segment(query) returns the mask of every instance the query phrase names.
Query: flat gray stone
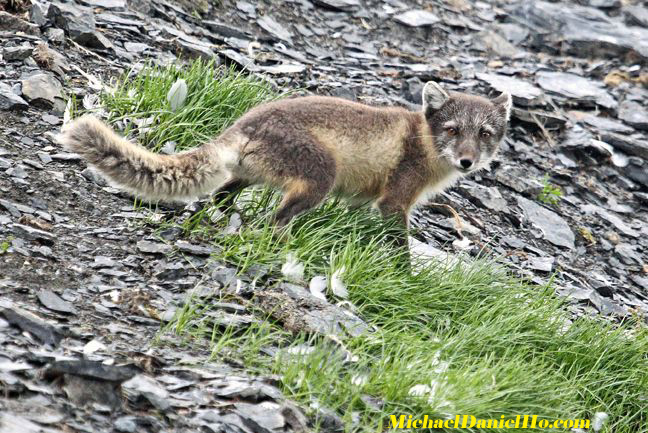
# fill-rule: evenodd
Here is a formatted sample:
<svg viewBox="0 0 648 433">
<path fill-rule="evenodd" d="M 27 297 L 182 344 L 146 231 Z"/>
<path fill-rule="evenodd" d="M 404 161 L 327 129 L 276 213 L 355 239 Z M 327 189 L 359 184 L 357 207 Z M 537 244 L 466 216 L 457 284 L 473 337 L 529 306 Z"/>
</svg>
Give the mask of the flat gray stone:
<svg viewBox="0 0 648 433">
<path fill-rule="evenodd" d="M 474 184 L 466 187 L 463 186 L 460 188 L 468 194 L 470 201 L 484 208 L 499 212 L 503 212 L 507 210 L 508 206 L 506 201 L 496 187 L 488 187 L 478 184 Z"/>
<path fill-rule="evenodd" d="M 429 26 L 437 23 L 441 21 L 439 17 L 432 13 L 428 11 L 419 9 L 414 9 L 398 14 L 393 17 L 395 21 L 408 26 L 413 27 Z"/>
<path fill-rule="evenodd" d="M 609 132 L 626 134 L 630 134 L 634 132 L 633 128 L 624 124 L 624 123 L 618 121 L 610 118 L 592 115 L 587 115 L 583 120 L 586 124 L 593 127 L 601 132 Z"/>
<path fill-rule="evenodd" d="M 14 93 L 11 87 L 4 83 L 0 83 L 0 110 L 23 110 L 28 108 L 29 104 L 23 98 L 19 96 Z"/>
<path fill-rule="evenodd" d="M 571 73 L 540 71 L 536 75 L 538 85 L 546 91 L 559 95 L 579 103 L 594 103 L 607 108 L 616 108 L 618 104 L 614 98 L 608 93 L 602 82 L 597 82 Z"/>
<path fill-rule="evenodd" d="M 625 100 L 619 107 L 618 117 L 626 123 L 638 129 L 644 130 L 648 130 L 648 110 L 637 102 Z"/>
<path fill-rule="evenodd" d="M 554 212 L 541 206 L 538 204 L 520 196 L 517 197 L 518 204 L 523 211 L 526 218 L 531 224 L 541 230 L 544 238 L 552 244 L 574 250 L 575 244 L 574 245 L 575 238 L 574 234 L 564 219 Z"/>
<path fill-rule="evenodd" d="M 104 50 L 113 49 L 114 47 L 111 41 L 99 31 L 94 31 L 90 32 L 84 32 L 74 37 L 75 41 L 80 44 L 90 48 L 100 49 Z"/>
<path fill-rule="evenodd" d="M 19 236 L 25 239 L 32 241 L 38 241 L 43 243 L 49 245 L 53 244 L 55 240 L 55 236 L 51 233 L 43 230 L 37 229 L 27 225 L 19 224 L 13 224 L 12 227 L 13 231 Z"/>
<path fill-rule="evenodd" d="M 91 33 L 95 31 L 95 21 L 94 14 L 91 8 L 78 5 L 74 3 L 64 3 L 56 1 L 50 3 L 47 16 L 53 22 L 55 26 L 65 30 L 71 37 L 75 38 L 84 33 Z"/>
<path fill-rule="evenodd" d="M 292 33 L 286 28 L 279 23 L 270 16 L 265 14 L 263 17 L 257 20 L 257 24 L 262 28 L 272 35 L 279 39 L 287 42 L 292 43 Z"/>
<path fill-rule="evenodd" d="M 141 240 L 137 242 L 137 248 L 140 252 L 152 254 L 166 254 L 170 253 L 173 249 L 171 246 L 163 243 L 145 240 Z"/>
<path fill-rule="evenodd" d="M 644 6 L 640 5 L 628 5 L 623 8 L 623 13 L 625 21 L 627 24 L 635 26 L 640 26 L 648 28 L 648 8 Z"/>
<path fill-rule="evenodd" d="M 58 80 L 46 73 L 38 73 L 22 80 L 22 91 L 24 98 L 32 104 L 43 106 L 48 108 L 54 105 L 57 100 L 62 100 L 62 87 Z"/>
<path fill-rule="evenodd" d="M 485 30 L 473 35 L 471 48 L 492 55 L 494 55 L 505 58 L 511 58 L 517 55 L 521 50 L 512 44 L 505 38 L 495 31 L 489 30 Z"/>
<path fill-rule="evenodd" d="M 550 272 L 553 270 L 553 266 L 555 261 L 555 257 L 530 257 L 526 262 L 526 267 L 530 269 L 539 271 L 544 272 Z"/>
<path fill-rule="evenodd" d="M 40 30 L 38 26 L 34 24 L 28 22 L 14 15 L 4 11 L 0 11 L 0 31 L 20 32 L 31 35 L 40 35 Z"/>
<path fill-rule="evenodd" d="M 76 314 L 76 308 L 70 303 L 66 301 L 61 298 L 55 293 L 50 290 L 45 289 L 38 292 L 37 296 L 40 302 L 47 308 L 54 311 L 67 314 Z"/>
<path fill-rule="evenodd" d="M 618 216 L 604 209 L 599 206 L 592 204 L 585 204 L 581 209 L 583 212 L 596 214 L 597 215 L 608 223 L 614 226 L 614 228 L 623 234 L 630 237 L 636 238 L 640 236 L 640 233 L 633 229 L 627 224 Z"/>
<path fill-rule="evenodd" d="M 33 50 L 32 46 L 28 44 L 24 44 L 16 47 L 4 47 L 2 54 L 5 61 L 21 61 L 31 56 Z"/>
<path fill-rule="evenodd" d="M 541 89 L 526 81 L 513 77 L 498 74 L 484 73 L 477 73 L 475 77 L 489 84 L 490 87 L 500 92 L 509 92 L 512 96 L 516 104 L 527 106 L 532 105 L 537 105 L 543 103 L 542 98 L 544 93 Z"/>
<path fill-rule="evenodd" d="M 517 18 L 517 22 L 525 25 L 538 35 L 539 42 L 549 47 L 558 46 L 567 53 L 586 58 L 597 56 L 607 58 L 611 56 L 620 57 L 626 56 L 643 61 L 648 60 L 648 28 L 629 26 L 619 17 L 610 17 L 602 10 L 590 7 L 577 5 L 571 2 L 522 1 L 510 3 L 507 7 L 510 13 Z"/>
<path fill-rule="evenodd" d="M 83 3 L 88 6 L 102 8 L 100 9 L 120 10 L 124 10 L 127 8 L 127 4 L 126 0 L 82 0 L 82 4 Z"/>
<path fill-rule="evenodd" d="M 629 155 L 633 155 L 644 159 L 648 161 L 648 141 L 636 139 L 632 137 L 608 132 L 603 132 L 601 135 L 601 140 Z"/>
</svg>

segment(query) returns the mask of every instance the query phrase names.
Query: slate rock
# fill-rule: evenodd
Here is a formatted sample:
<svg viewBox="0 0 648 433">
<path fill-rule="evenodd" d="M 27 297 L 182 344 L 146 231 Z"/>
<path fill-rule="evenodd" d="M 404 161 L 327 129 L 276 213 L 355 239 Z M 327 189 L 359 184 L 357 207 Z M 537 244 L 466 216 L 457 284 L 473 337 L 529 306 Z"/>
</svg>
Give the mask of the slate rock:
<svg viewBox="0 0 648 433">
<path fill-rule="evenodd" d="M 511 43 L 515 45 L 518 45 L 525 41 L 529 36 L 530 33 L 529 30 L 517 24 L 513 23 L 498 23 L 493 25 L 493 29 L 499 33 Z"/>
<path fill-rule="evenodd" d="M 38 73 L 20 81 L 22 84 L 22 92 L 25 99 L 34 105 L 45 108 L 50 108 L 59 101 L 62 101 L 62 87 L 58 80 L 46 73 Z"/>
<path fill-rule="evenodd" d="M 484 208 L 499 212 L 504 212 L 507 210 L 508 206 L 506 201 L 496 187 L 489 187 L 477 184 L 473 184 L 468 186 L 462 186 L 461 189 L 467 193 L 470 201 Z"/>
<path fill-rule="evenodd" d="M 643 265 L 643 258 L 641 254 L 637 251 L 637 247 L 626 243 L 620 243 L 615 246 L 614 252 L 624 264 L 631 266 Z"/>
<path fill-rule="evenodd" d="M 134 433 L 138 431 L 139 427 L 136 421 L 136 417 L 132 416 L 124 416 L 117 418 L 114 422 L 113 426 L 116 431 L 123 433 Z"/>
<path fill-rule="evenodd" d="M 18 95 L 14 93 L 12 88 L 6 84 L 0 82 L 0 110 L 23 110 L 28 109 L 29 105 L 23 98 Z"/>
<path fill-rule="evenodd" d="M 517 200 L 518 204 L 523 211 L 525 216 L 532 225 L 540 229 L 544 238 L 552 244 L 570 249 L 575 249 L 575 236 L 571 229 L 564 219 L 554 212 L 541 206 L 538 204 L 518 195 Z"/>
<path fill-rule="evenodd" d="M 2 55 L 5 61 L 22 61 L 31 56 L 33 48 L 30 44 L 19 45 L 21 46 L 11 47 L 5 47 L 2 52 Z"/>
<path fill-rule="evenodd" d="M 508 6 L 510 13 L 517 18 L 516 22 L 527 26 L 538 35 L 538 46 L 558 46 L 568 53 L 581 57 L 600 56 L 633 56 L 644 61 L 648 60 L 648 29 L 637 27 L 629 27 L 619 17 L 610 17 L 604 12 L 598 9 L 564 2 L 553 3 L 546 1 L 516 1 Z"/>
<path fill-rule="evenodd" d="M 236 412 L 244 421 L 246 425 L 253 427 L 255 432 L 266 432 L 270 433 L 283 428 L 286 422 L 281 412 L 281 405 L 275 402 L 270 401 L 266 401 L 258 404 L 253 404 L 242 402 L 235 403 Z"/>
<path fill-rule="evenodd" d="M 604 9 L 610 9 L 617 8 L 621 6 L 621 0 L 580 0 L 580 4 L 581 3 L 587 6 Z"/>
<path fill-rule="evenodd" d="M 615 133 L 630 134 L 634 132 L 633 128 L 624 124 L 624 123 L 618 121 L 610 118 L 592 115 L 588 115 L 582 119 L 584 123 L 595 128 L 600 132 L 610 132 Z"/>
<path fill-rule="evenodd" d="M 55 26 L 65 30 L 73 39 L 87 33 L 93 33 L 96 28 L 94 14 L 91 8 L 78 5 L 74 3 L 65 3 L 54 1 L 49 6 L 47 17 L 53 22 Z"/>
<path fill-rule="evenodd" d="M 51 233 L 43 230 L 37 229 L 28 225 L 18 224 L 13 224 L 12 227 L 14 233 L 22 238 L 27 239 L 31 241 L 37 241 L 47 245 L 52 245 L 55 240 L 55 236 Z"/>
<path fill-rule="evenodd" d="M 627 236 L 635 238 L 639 237 L 640 233 L 638 232 L 623 221 L 620 217 L 613 213 L 606 210 L 599 206 L 592 204 L 586 204 L 581 207 L 581 211 L 590 214 L 595 214 L 601 219 L 610 224 L 618 231 Z"/>
<path fill-rule="evenodd" d="M 347 11 L 352 10 L 361 6 L 360 0 L 313 0 L 313 3 L 328 9 L 339 11 Z"/>
<path fill-rule="evenodd" d="M 66 374 L 109 382 L 116 383 L 121 383 L 130 379 L 137 375 L 141 370 L 137 367 L 131 364 L 123 365 L 108 365 L 98 361 L 82 360 L 60 360 L 50 363 L 44 371 L 43 376 L 48 379 L 53 379 Z"/>
<path fill-rule="evenodd" d="M 76 309 L 71 303 L 64 300 L 58 295 L 50 290 L 45 289 L 38 291 L 37 296 L 40 302 L 47 308 L 54 311 L 67 314 L 76 314 Z"/>
<path fill-rule="evenodd" d="M 637 26 L 648 28 L 648 8 L 644 5 L 630 5 L 624 6 L 622 10 L 624 18 L 626 23 L 630 25 Z"/>
<path fill-rule="evenodd" d="M 31 318 L 7 308 L 0 311 L 0 316 L 4 316 L 5 320 L 12 325 L 20 328 L 22 331 L 30 333 L 44 344 L 57 347 L 63 338 L 63 334 L 55 327 L 35 318 Z"/>
<path fill-rule="evenodd" d="M 542 272 L 550 272 L 553 270 L 553 266 L 555 261 L 555 257 L 530 257 L 525 263 L 526 267 L 530 269 Z"/>
<path fill-rule="evenodd" d="M 183 240 L 179 240 L 174 244 L 179 250 L 185 253 L 198 256 L 209 256 L 217 250 L 212 247 L 197 245 L 188 242 Z"/>
<path fill-rule="evenodd" d="M 263 17 L 257 20 L 257 24 L 262 28 L 272 35 L 278 39 L 292 44 L 292 34 L 289 30 L 279 23 L 269 15 L 264 15 Z"/>
<path fill-rule="evenodd" d="M 477 73 L 476 76 L 479 79 L 488 83 L 490 87 L 500 92 L 509 92 L 512 96 L 516 104 L 525 106 L 542 104 L 543 91 L 529 82 L 520 79 L 499 74 L 485 73 Z"/>
<path fill-rule="evenodd" d="M 638 183 L 642 185 L 644 189 L 648 189 L 648 161 L 635 157 L 628 157 L 628 165 L 624 169 L 624 174 L 629 178 Z"/>
<path fill-rule="evenodd" d="M 171 246 L 163 243 L 145 240 L 141 240 L 137 242 L 137 248 L 140 252 L 152 254 L 166 254 L 170 253 L 173 249 Z"/>
<path fill-rule="evenodd" d="M 601 135 L 601 140 L 609 144 L 629 155 L 633 155 L 644 159 L 648 161 L 648 140 L 643 140 L 635 139 L 631 137 L 604 131 Z"/>
<path fill-rule="evenodd" d="M 129 380 L 123 383 L 122 386 L 126 394 L 131 400 L 139 397 L 143 397 L 151 403 L 156 408 L 162 411 L 168 409 L 171 405 L 169 398 L 169 392 L 157 381 L 151 377 L 142 374 L 138 374 Z"/>
<path fill-rule="evenodd" d="M 45 431 L 41 426 L 24 417 L 3 410 L 0 414 L 0 433 L 40 433 Z"/>
<path fill-rule="evenodd" d="M 201 58 L 205 60 L 211 60 L 217 56 L 215 52 L 211 48 L 209 45 L 201 42 L 200 41 L 194 42 L 179 38 L 175 42 L 178 49 L 184 56 L 188 58 L 195 59 Z"/>
<path fill-rule="evenodd" d="M 123 10 L 127 9 L 127 0 L 82 0 L 82 4 L 83 3 L 88 6 L 95 7 L 108 10 Z"/>
<path fill-rule="evenodd" d="M 47 24 L 48 20 L 48 14 L 50 5 L 49 1 L 32 0 L 31 2 L 30 15 L 29 20 L 37 26 L 43 27 Z"/>
<path fill-rule="evenodd" d="M 97 49 L 106 50 L 115 49 L 111 41 L 99 31 L 92 31 L 90 32 L 84 32 L 73 38 L 78 43 L 87 47 Z"/>
<path fill-rule="evenodd" d="M 213 32 L 226 38 L 236 38 L 244 40 L 250 39 L 249 35 L 239 28 L 232 26 L 220 21 L 214 20 L 205 20 L 201 23 L 206 26 Z"/>
<path fill-rule="evenodd" d="M 618 114 L 618 118 L 638 129 L 648 131 L 648 110 L 637 102 L 626 100 L 619 107 Z"/>
<path fill-rule="evenodd" d="M 40 30 L 38 26 L 34 24 L 28 22 L 15 15 L 13 15 L 8 12 L 4 11 L 0 11 L 0 31 L 7 32 L 21 32 L 30 35 L 40 35 Z"/>
<path fill-rule="evenodd" d="M 564 97 L 571 101 L 583 104 L 591 103 L 595 103 L 606 108 L 616 108 L 618 104 L 614 98 L 605 89 L 603 83 L 593 81 L 575 74 L 562 72 L 542 71 L 536 74 L 537 83 L 542 88 L 547 91 Z"/>
<path fill-rule="evenodd" d="M 491 30 L 485 30 L 473 35 L 471 48 L 480 51 L 503 58 L 512 58 L 518 54 L 520 50 L 499 34 Z"/>
<path fill-rule="evenodd" d="M 400 23 L 408 26 L 413 27 L 429 26 L 437 23 L 441 21 L 438 16 L 428 11 L 419 9 L 415 9 L 400 13 L 394 16 L 394 20 Z"/>
</svg>

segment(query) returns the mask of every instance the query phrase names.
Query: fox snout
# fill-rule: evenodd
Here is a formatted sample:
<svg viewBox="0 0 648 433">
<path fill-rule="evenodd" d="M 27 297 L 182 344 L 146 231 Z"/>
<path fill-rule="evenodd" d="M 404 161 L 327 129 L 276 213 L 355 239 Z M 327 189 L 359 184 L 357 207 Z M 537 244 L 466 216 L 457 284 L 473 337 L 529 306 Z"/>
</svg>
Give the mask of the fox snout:
<svg viewBox="0 0 648 433">
<path fill-rule="evenodd" d="M 468 171 L 472 170 L 476 168 L 479 162 L 480 158 L 480 151 L 478 146 L 473 144 L 467 143 L 462 143 L 455 149 L 454 154 L 453 163 L 456 168 L 462 171 Z"/>
</svg>

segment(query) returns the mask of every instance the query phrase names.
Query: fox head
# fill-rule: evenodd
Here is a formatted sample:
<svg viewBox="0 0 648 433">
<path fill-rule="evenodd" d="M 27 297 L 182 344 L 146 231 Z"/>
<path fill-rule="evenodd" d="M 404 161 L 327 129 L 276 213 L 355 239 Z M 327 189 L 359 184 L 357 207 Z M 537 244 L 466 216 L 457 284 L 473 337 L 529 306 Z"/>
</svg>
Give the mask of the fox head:
<svg viewBox="0 0 648 433">
<path fill-rule="evenodd" d="M 448 93 L 438 84 L 434 82 L 428 82 L 423 89 L 423 111 L 430 128 L 435 144 L 443 157 L 458 171 L 467 173 L 487 167 L 497 152 L 500 142 L 505 135 L 512 105 L 511 95 L 505 92 L 493 100 L 461 93 Z"/>
</svg>

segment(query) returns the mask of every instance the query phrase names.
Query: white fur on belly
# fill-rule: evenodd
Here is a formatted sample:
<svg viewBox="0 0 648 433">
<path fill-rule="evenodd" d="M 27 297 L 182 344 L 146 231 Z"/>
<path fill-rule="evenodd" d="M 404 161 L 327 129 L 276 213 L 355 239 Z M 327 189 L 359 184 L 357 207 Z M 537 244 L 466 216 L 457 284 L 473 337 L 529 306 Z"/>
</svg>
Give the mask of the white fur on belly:
<svg viewBox="0 0 648 433">
<path fill-rule="evenodd" d="M 418 197 L 414 205 L 415 206 L 421 205 L 426 203 L 429 199 L 438 194 L 442 192 L 446 189 L 454 184 L 462 177 L 462 173 L 456 170 L 452 170 L 446 177 L 439 181 L 433 184 L 428 185 Z"/>
</svg>

